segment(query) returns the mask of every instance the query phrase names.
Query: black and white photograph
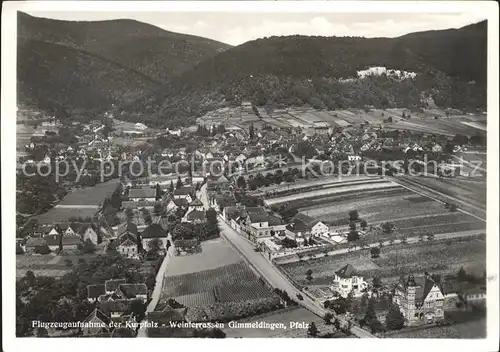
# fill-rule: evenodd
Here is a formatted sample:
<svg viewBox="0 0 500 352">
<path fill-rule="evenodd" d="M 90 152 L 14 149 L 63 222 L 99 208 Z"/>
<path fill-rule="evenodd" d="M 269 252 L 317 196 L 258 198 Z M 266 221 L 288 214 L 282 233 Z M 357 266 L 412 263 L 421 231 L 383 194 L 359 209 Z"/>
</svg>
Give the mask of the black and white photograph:
<svg viewBox="0 0 500 352">
<path fill-rule="evenodd" d="M 433 342 L 429 350 L 441 350 L 435 339 L 456 342 L 457 349 L 496 350 L 498 341 L 498 7 L 496 2 L 291 2 L 217 2 L 143 2 L 9 2 L 2 15 L 2 68 L 2 220 L 3 304 L 12 314 L 2 320 L 11 334 L 10 350 L 25 350 L 34 338 L 53 338 L 47 348 L 78 338 L 127 338 L 140 347 L 149 338 L 225 339 L 250 338 L 281 339 L 297 339 L 302 350 L 316 339 L 343 339 L 346 347 L 368 338 L 375 345 L 413 338 L 396 348 Z"/>
</svg>

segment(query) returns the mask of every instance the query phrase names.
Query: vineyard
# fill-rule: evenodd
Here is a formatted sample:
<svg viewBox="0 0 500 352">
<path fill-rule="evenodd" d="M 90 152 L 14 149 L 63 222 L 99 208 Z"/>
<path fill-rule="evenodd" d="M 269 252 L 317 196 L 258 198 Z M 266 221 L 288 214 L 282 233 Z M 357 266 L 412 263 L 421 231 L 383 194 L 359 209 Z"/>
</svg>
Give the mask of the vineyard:
<svg viewBox="0 0 500 352">
<path fill-rule="evenodd" d="M 255 315 L 280 308 L 280 300 L 254 273 L 245 262 L 241 261 L 236 263 L 212 269 L 186 274 L 166 277 L 162 291 L 162 298 L 172 298 L 188 307 L 191 321 L 205 321 L 233 319 Z"/>
</svg>

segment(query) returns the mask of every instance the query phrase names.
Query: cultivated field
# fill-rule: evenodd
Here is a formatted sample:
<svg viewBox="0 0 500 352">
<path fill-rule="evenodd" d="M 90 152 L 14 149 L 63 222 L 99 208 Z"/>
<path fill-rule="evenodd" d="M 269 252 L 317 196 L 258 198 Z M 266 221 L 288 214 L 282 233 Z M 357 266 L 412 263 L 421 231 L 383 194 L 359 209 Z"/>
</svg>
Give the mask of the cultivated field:
<svg viewBox="0 0 500 352">
<path fill-rule="evenodd" d="M 284 186 L 274 191 L 269 191 L 267 195 L 280 193 L 280 195 L 265 199 L 266 204 L 278 207 L 284 204 L 328 225 L 334 230 L 346 230 L 349 223 L 348 211 L 357 210 L 360 218 L 366 220 L 369 226 L 376 228 L 384 222 L 392 222 L 395 226 L 395 233 L 389 234 L 379 231 L 368 231 L 367 241 L 372 242 L 403 235 L 410 237 L 422 235 L 437 234 L 485 229 L 485 222 L 477 218 L 459 211 L 453 212 L 446 208 L 444 204 L 426 196 L 416 193 L 393 182 L 380 178 L 352 178 L 322 184 L 308 183 L 297 185 L 297 189 L 288 189 Z M 466 195 L 471 199 L 477 199 L 485 196 L 485 190 L 481 183 L 477 183 L 467 180 L 443 179 L 433 178 L 428 181 L 439 185 L 449 193 Z"/>
<path fill-rule="evenodd" d="M 232 319 L 250 316 L 272 310 L 279 306 L 280 300 L 250 268 L 233 248 L 221 238 L 202 243 L 202 251 L 193 255 L 173 257 L 168 265 L 160 299 L 172 298 L 188 307 L 188 314 L 191 321 L 206 321 Z"/>
<path fill-rule="evenodd" d="M 276 205 L 276 204 L 292 202 L 296 200 L 301 200 L 311 198 L 320 197 L 342 193 L 353 193 L 365 190 L 382 189 L 388 189 L 398 187 L 396 184 L 387 180 L 378 181 L 380 180 L 362 180 L 360 181 L 340 182 L 319 190 L 307 191 L 296 194 L 287 195 L 287 196 L 271 198 L 264 201 L 268 205 Z"/>
<path fill-rule="evenodd" d="M 486 242 L 484 236 L 476 236 L 450 240 L 438 240 L 420 243 L 406 244 L 399 244 L 382 248 L 380 258 L 371 258 L 369 250 L 361 250 L 353 252 L 285 264 L 279 266 L 293 281 L 300 285 L 327 285 L 332 282 L 335 271 L 347 264 L 353 265 L 360 274 L 367 279 L 377 276 L 383 278 L 384 283 L 397 280 L 400 275 L 416 274 L 425 272 L 438 273 L 450 273 L 457 272 L 462 266 L 468 272 L 472 272 L 480 276 L 486 268 Z M 313 280 L 309 281 L 306 278 L 306 272 L 309 268 L 313 271 Z"/>
<path fill-rule="evenodd" d="M 87 263 L 97 256 L 88 254 L 82 255 L 77 254 L 58 256 L 52 255 L 48 255 L 16 255 L 16 278 L 23 277 L 27 271 L 32 271 L 35 275 L 40 276 L 60 277 L 71 271 L 73 265 L 77 265 L 80 260 L 85 260 Z M 71 261 L 71 265 L 66 261 Z"/>
</svg>

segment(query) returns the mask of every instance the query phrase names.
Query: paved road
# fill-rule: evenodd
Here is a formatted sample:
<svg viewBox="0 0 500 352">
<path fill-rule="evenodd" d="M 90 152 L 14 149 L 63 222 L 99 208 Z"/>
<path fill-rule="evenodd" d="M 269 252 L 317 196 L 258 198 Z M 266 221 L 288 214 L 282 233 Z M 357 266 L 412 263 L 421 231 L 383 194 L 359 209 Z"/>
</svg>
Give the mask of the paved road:
<svg viewBox="0 0 500 352">
<path fill-rule="evenodd" d="M 153 311 L 158 303 L 161 293 L 163 285 L 163 282 L 168 264 L 170 260 L 173 256 L 174 251 L 174 247 L 172 245 L 164 258 L 164 259 L 157 274 L 156 279 L 155 285 L 151 296 L 151 300 L 146 309 L 146 314 Z M 140 323 L 142 323 L 141 327 L 138 332 L 137 337 L 147 337 L 145 325 L 146 327 L 147 319 L 145 319 Z"/>
<path fill-rule="evenodd" d="M 219 225 L 221 230 L 221 234 L 228 240 L 259 274 L 263 277 L 274 287 L 287 291 L 290 296 L 296 299 L 296 295 L 301 293 L 304 299 L 298 302 L 303 306 L 319 316 L 323 317 L 327 311 L 322 307 L 302 293 L 272 264 L 263 256 L 258 252 L 254 251 L 254 245 L 241 236 L 223 220 L 219 218 Z M 355 336 L 362 338 L 372 338 L 376 337 L 356 326 L 352 326 L 351 331 Z"/>
</svg>

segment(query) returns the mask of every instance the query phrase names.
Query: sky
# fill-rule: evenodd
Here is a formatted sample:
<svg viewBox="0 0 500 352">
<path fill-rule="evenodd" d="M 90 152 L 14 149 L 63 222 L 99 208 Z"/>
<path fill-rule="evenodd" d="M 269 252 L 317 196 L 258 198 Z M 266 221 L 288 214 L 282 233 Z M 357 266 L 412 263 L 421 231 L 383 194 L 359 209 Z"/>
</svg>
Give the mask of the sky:
<svg viewBox="0 0 500 352">
<path fill-rule="evenodd" d="M 263 37 L 287 35 L 348 36 L 379 37 L 395 37 L 406 34 L 419 31 L 457 28 L 484 20 L 480 15 L 472 13 L 285 13 L 265 13 L 181 12 L 81 12 L 58 12 L 26 11 L 32 16 L 64 20 L 91 21 L 127 18 L 136 20 L 154 25 L 169 31 L 205 37 L 232 45 L 239 45 L 245 42 Z"/>
</svg>

